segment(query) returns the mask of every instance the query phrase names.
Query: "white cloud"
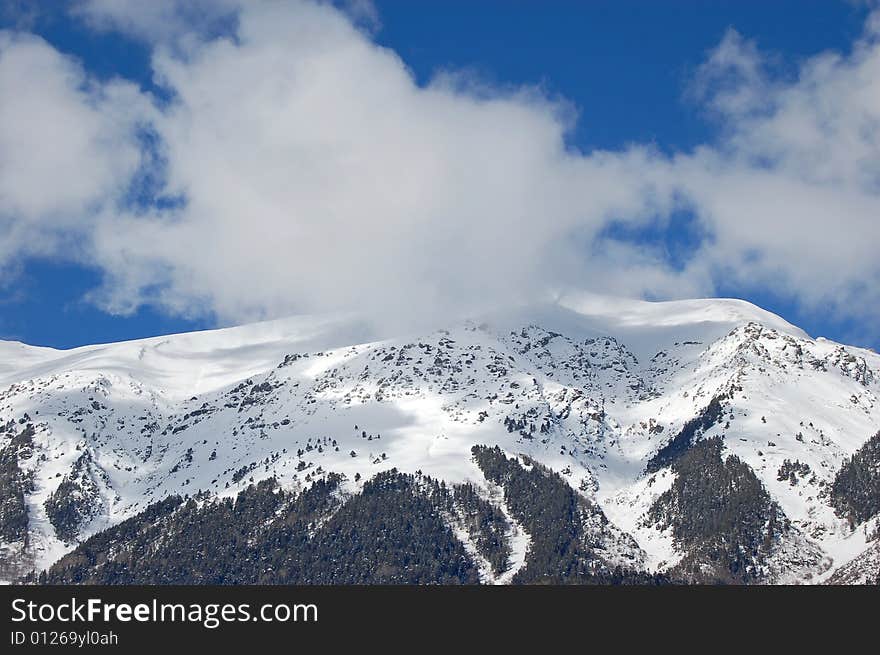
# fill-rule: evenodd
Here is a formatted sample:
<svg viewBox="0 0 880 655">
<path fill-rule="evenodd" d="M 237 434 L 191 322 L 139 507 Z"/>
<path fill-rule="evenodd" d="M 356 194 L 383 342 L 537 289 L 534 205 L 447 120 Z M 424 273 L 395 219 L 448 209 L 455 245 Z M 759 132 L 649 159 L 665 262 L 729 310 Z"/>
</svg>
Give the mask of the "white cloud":
<svg viewBox="0 0 880 655">
<path fill-rule="evenodd" d="M 293 7 L 283 7 L 283 4 L 298 4 L 301 0 L 210 0 L 151 0 L 143 2 L 135 0 L 73 0 L 71 14 L 83 20 L 94 29 L 106 31 L 118 31 L 151 44 L 160 44 L 185 49 L 202 40 L 235 34 L 238 16 L 243 11 L 252 12 L 256 3 L 277 4 L 282 11 L 297 10 Z M 374 32 L 381 27 L 381 18 L 372 0 L 314 0 L 334 7 L 345 14 L 353 23 L 369 32 Z"/>
<path fill-rule="evenodd" d="M 30 254 L 51 254 L 61 247 L 68 248 L 84 235 L 90 238 L 91 226 L 88 217 L 123 194 L 140 163 L 141 151 L 137 141 L 137 125 L 148 118 L 149 106 L 133 85 L 120 81 L 99 84 L 89 79 L 78 64 L 60 54 L 44 41 L 36 37 L 0 31 L 0 236 L 0 267 L 7 266 Z"/>
<path fill-rule="evenodd" d="M 74 0 L 71 10 L 72 14 L 82 19 L 94 29 L 118 31 L 152 44 L 158 43 L 167 44 L 182 40 L 189 42 L 234 30 L 235 19 L 243 0 L 134 0 Z"/>
<path fill-rule="evenodd" d="M 474 93 L 448 75 L 425 88 L 418 87 L 404 63 L 391 51 L 377 47 L 339 12 L 327 5 L 251 4 L 241 15 L 236 40 L 209 41 L 182 58 L 162 49 L 153 60 L 159 82 L 175 92 L 175 102 L 154 124 L 167 147 L 169 188 L 186 196 L 188 205 L 173 218 L 140 216 L 125 222 L 109 219 L 96 236 L 96 256 L 112 275 L 103 298 L 112 308 L 125 309 L 145 286 L 152 300 L 177 308 L 202 303 L 230 321 L 300 311 L 353 308 L 385 316 L 434 316 L 528 298 L 545 290 L 550 278 L 572 279 L 584 267 L 566 253 L 571 232 L 588 241 L 611 213 L 636 214 L 663 200 L 642 192 L 651 175 L 642 180 L 634 174 L 650 168 L 651 156 L 643 152 L 583 157 L 565 151 L 566 113 L 532 90 Z M 167 284 L 154 286 L 157 270 Z M 116 258 L 126 251 L 125 267 Z"/>
<path fill-rule="evenodd" d="M 790 80 L 771 72 L 758 48 L 732 31 L 698 72 L 693 95 L 724 125 L 720 141 L 668 157 L 639 146 L 616 152 L 577 153 L 565 145 L 572 111 L 533 89 L 477 89 L 452 73 L 421 88 L 398 55 L 375 44 L 361 26 L 372 5 L 359 17 L 328 2 L 216 2 L 196 23 L 172 0 L 133 4 L 116 0 L 92 0 L 77 6 L 81 16 L 102 29 L 121 29 L 153 44 L 156 81 L 172 92 L 173 102 L 158 109 L 126 83 L 98 84 L 40 40 L 8 35 L 0 52 L 0 84 L 11 84 L 28 102 L 0 93 L 0 145 L 30 135 L 15 146 L 18 179 L 0 174 L 0 215 L 9 234 L 40 224 L 46 251 L 59 234 L 75 230 L 89 259 L 105 271 L 107 282 L 93 297 L 110 310 L 125 312 L 147 301 L 180 313 L 213 312 L 226 322 L 304 311 L 360 309 L 378 316 L 432 318 L 530 298 L 566 286 L 661 297 L 712 294 L 719 281 L 780 291 L 811 305 L 878 316 L 880 280 L 876 252 L 880 183 L 880 50 L 873 16 L 852 54 L 823 54 L 808 60 Z M 707 236 L 682 267 L 672 267 L 656 244 L 610 239 L 605 230 L 611 222 L 666 226 L 672 210 L 690 209 Z M 167 195 L 180 195 L 186 203 L 169 209 L 120 209 L 120 197 L 132 177 L 145 170 L 132 131 L 147 118 L 160 141 Z M 229 34 L 213 36 L 219 15 Z M 80 129 L 53 131 L 66 121 Z"/>
<path fill-rule="evenodd" d="M 807 60 L 790 81 L 771 76 L 755 47 L 731 32 L 704 66 L 698 83 L 710 82 L 706 99 L 726 129 L 722 142 L 676 159 L 676 182 L 699 212 L 700 219 L 712 232 L 714 239 L 699 252 L 716 272 L 728 276 L 728 281 L 785 292 L 814 308 L 833 309 L 848 315 L 877 316 L 880 303 L 880 265 L 875 246 L 880 242 L 880 43 L 872 22 L 849 56 L 828 52 Z"/>
</svg>

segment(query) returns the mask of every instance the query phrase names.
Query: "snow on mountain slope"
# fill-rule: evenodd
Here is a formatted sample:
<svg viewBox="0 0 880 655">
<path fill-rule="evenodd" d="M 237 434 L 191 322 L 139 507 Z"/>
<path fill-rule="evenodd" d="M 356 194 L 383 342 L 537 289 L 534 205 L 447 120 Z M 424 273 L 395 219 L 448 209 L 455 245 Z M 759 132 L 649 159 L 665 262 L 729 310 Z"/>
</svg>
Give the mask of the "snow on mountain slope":
<svg viewBox="0 0 880 655">
<path fill-rule="evenodd" d="M 1 445 L 32 423 L 34 455 L 19 459 L 29 485 L 25 498 L 29 534 L 18 555 L 18 569 L 45 568 L 82 539 L 137 512 L 171 493 L 193 494 L 200 490 L 231 496 L 252 481 L 275 475 L 284 485 L 305 486 L 330 471 L 344 474 L 352 492 L 380 470 L 418 471 L 451 482 L 473 481 L 498 503 L 498 495 L 471 458 L 472 445 L 498 445 L 511 455 L 523 454 L 556 471 L 604 510 L 613 525 L 604 527 L 612 561 L 620 552 L 654 570 L 670 567 L 682 557 L 671 534 L 646 521 L 646 512 L 676 477 L 667 465 L 648 474 L 649 460 L 717 397 L 723 412 L 699 437 L 722 436 L 726 449 L 750 466 L 791 523 L 792 530 L 776 550 L 768 581 L 821 581 L 871 547 L 870 532 L 835 516 L 825 490 L 842 463 L 880 428 L 880 357 L 874 352 L 811 338 L 777 316 L 738 300 L 699 300 L 653 303 L 576 294 L 539 306 L 516 308 L 418 334 L 378 336 L 354 317 L 300 317 L 240 327 L 59 351 L 0 342 L 0 424 L 7 425 Z M 59 501 L 73 488 L 83 500 L 63 517 L 76 536 L 59 539 Z M 529 536 L 514 528 L 520 566 Z M 632 535 L 640 548 L 637 552 L 612 530 Z M 793 476 L 779 473 L 787 461 L 800 463 Z"/>
<path fill-rule="evenodd" d="M 14 383 L 23 379 L 38 378 L 69 371 L 119 373 L 149 386 L 170 399 L 182 399 L 193 394 L 212 391 L 272 367 L 283 354 L 294 348 L 305 350 L 320 350 L 368 340 L 371 333 L 365 325 L 352 318 L 307 316 L 265 322 L 245 326 L 143 339 L 135 341 L 87 346 L 64 351 L 33 347 L 18 343 L 0 342 L 1 365 L 0 370 L 0 384 Z"/>
</svg>

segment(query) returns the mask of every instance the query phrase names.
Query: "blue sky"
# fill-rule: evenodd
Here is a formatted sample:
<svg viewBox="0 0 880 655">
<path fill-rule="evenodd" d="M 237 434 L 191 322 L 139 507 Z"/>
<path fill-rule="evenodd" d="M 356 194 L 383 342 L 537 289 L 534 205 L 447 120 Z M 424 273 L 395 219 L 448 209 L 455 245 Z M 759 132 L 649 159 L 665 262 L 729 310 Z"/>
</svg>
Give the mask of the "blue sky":
<svg viewBox="0 0 880 655">
<path fill-rule="evenodd" d="M 469 77 L 498 90 L 537 86 L 545 97 L 575 109 L 577 118 L 565 136 L 566 148 L 586 154 L 598 149 L 619 152 L 636 143 L 668 156 L 691 152 L 703 144 L 716 144 L 726 126 L 687 93 L 703 64 L 732 27 L 764 54 L 780 80 L 796 79 L 799 66 L 819 53 L 831 50 L 847 55 L 863 32 L 869 5 L 843 1 L 703 2 L 697 0 L 659 3 L 640 1 L 551 2 L 439 1 L 378 0 L 374 3 L 380 24 L 370 36 L 373 42 L 394 51 L 412 72 L 418 85 L 428 86 L 440 71 L 465 71 Z M 95 293 L 111 276 L 105 263 L 90 264 L 89 256 L 65 257 L 63 252 L 34 250 L 7 266 L 7 281 L 0 289 L 0 337 L 60 348 L 203 328 L 236 321 L 238 315 L 210 303 L 189 309 L 182 303 L 145 302 L 121 312 L 115 304 L 95 300 Z M 62 54 L 80 61 L 88 74 L 103 82 L 116 78 L 130 80 L 159 105 L 168 100 L 166 88 L 155 82 L 151 61 L 152 42 L 120 30 L 99 29 L 61 8 L 24 19 L 14 3 L 7 3 L 0 27 L 39 35 Z M 876 347 L 880 344 L 877 331 L 865 326 L 866 314 L 848 315 L 833 311 L 817 311 L 817 303 L 804 303 L 790 285 L 774 287 L 755 281 L 733 279 L 728 283 L 722 275 L 715 283 L 714 294 L 746 298 L 804 327 L 809 333 Z M 662 225 L 608 223 L 600 233 L 660 249 L 671 272 L 681 269 L 701 238 L 690 211 L 678 209 Z"/>
</svg>

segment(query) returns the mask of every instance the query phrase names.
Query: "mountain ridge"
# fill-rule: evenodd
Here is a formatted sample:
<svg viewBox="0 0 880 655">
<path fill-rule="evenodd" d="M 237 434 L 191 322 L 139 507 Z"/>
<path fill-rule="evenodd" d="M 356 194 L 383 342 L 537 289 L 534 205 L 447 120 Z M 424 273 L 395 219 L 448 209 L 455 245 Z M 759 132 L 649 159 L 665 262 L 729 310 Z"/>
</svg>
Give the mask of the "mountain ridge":
<svg viewBox="0 0 880 655">
<path fill-rule="evenodd" d="M 396 337 L 384 334 L 358 317 L 295 317 L 245 326 L 62 350 L 0 344 L 6 366 L 0 370 L 0 423 L 7 425 L 0 443 L 4 448 L 31 425 L 32 455 L 15 459 L 28 526 L 26 543 L 2 545 L 7 570 L 45 569 L 85 540 L 174 494 L 234 497 L 251 483 L 272 477 L 284 488 L 303 490 L 331 474 L 342 476 L 341 489 L 355 495 L 381 470 L 422 473 L 450 485 L 472 484 L 507 520 L 509 541 L 516 531 L 511 511 L 473 459 L 472 447 L 497 447 L 524 466 L 538 463 L 601 511 L 602 520 L 638 545 L 627 560 L 648 573 L 671 572 L 684 557 L 690 577 L 734 581 L 744 565 L 749 582 L 819 582 L 872 548 L 877 516 L 854 523 L 836 515 L 826 491 L 843 464 L 880 428 L 880 357 L 870 351 L 810 337 L 799 328 L 745 301 L 709 299 L 656 303 L 605 298 L 590 294 L 569 294 L 550 303 L 487 312 L 484 317 Z M 748 542 L 766 544 L 766 554 L 721 570 L 676 528 L 668 494 L 683 469 L 670 460 L 649 472 L 648 462 L 705 411 L 714 398 L 718 409 L 682 440 L 683 452 L 710 438 L 720 438 L 724 460 L 734 456 L 765 491 L 789 526 Z M 729 521 L 764 531 L 730 505 Z M 630 547 L 588 531 L 578 539 Z M 625 561 L 603 549 L 600 561 Z M 654 506 L 665 497 L 663 514 Z M 9 363 L 16 352 L 23 364 Z M 524 513 L 515 522 L 534 520 Z"/>
</svg>

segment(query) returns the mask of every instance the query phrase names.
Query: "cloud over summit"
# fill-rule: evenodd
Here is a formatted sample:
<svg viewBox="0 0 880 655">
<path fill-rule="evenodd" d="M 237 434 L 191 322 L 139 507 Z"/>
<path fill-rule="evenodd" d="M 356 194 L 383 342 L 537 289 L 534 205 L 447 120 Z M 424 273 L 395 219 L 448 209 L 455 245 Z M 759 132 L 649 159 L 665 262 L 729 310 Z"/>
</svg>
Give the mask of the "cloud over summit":
<svg viewBox="0 0 880 655">
<path fill-rule="evenodd" d="M 572 112 L 535 89 L 478 89 L 453 73 L 419 86 L 399 55 L 374 43 L 364 21 L 376 21 L 365 4 L 222 2 L 195 24 L 172 0 L 133 4 L 110 0 L 78 3 L 76 13 L 95 29 L 123 31 L 151 44 L 154 79 L 171 100 L 162 103 L 124 80 L 97 83 L 73 61 L 34 36 L 6 33 L 0 40 L 0 265 L 22 250 L 70 256 L 100 267 L 106 280 L 93 299 L 112 311 L 125 312 L 147 302 L 181 314 L 211 313 L 228 322 L 301 312 L 352 309 L 383 316 L 435 318 L 523 300 L 571 285 L 620 294 L 674 297 L 712 294 L 720 282 L 767 287 L 815 307 L 832 301 L 841 311 L 876 317 L 880 297 L 877 259 L 880 155 L 880 53 L 873 19 L 849 55 L 827 53 L 808 59 L 791 79 L 773 75 L 755 46 L 732 31 L 709 56 L 695 79 L 693 96 L 725 125 L 717 142 L 667 156 L 639 144 L 617 151 L 576 152 L 566 144 Z M 691 212 L 702 237 L 682 263 L 673 266 L 655 244 L 608 231 L 609 224 L 669 230 L 670 216 Z M 151 203 L 131 203 L 131 185 L 145 176 L 161 183 Z M 57 134 L 52 127 L 72 122 L 82 127 Z"/>
</svg>

